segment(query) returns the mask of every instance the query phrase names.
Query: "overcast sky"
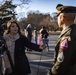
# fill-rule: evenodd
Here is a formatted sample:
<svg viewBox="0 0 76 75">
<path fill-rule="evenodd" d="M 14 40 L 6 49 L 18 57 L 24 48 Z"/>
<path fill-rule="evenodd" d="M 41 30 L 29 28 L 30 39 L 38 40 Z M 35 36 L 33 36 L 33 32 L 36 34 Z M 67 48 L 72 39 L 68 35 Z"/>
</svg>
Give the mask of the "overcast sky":
<svg viewBox="0 0 76 75">
<path fill-rule="evenodd" d="M 30 0 L 32 1 L 28 4 L 30 5 L 24 5 L 24 7 L 17 7 L 16 10 L 16 12 L 20 15 L 18 16 L 25 17 L 23 16 L 27 17 L 27 12 L 32 11 L 37 11 L 38 10 L 42 13 L 47 13 L 52 14 L 50 13 L 56 12 L 56 5 L 59 4 L 67 5 L 76 6 L 76 0 Z M 14 0 L 14 2 L 16 5 L 19 1 L 18 0 Z"/>
</svg>

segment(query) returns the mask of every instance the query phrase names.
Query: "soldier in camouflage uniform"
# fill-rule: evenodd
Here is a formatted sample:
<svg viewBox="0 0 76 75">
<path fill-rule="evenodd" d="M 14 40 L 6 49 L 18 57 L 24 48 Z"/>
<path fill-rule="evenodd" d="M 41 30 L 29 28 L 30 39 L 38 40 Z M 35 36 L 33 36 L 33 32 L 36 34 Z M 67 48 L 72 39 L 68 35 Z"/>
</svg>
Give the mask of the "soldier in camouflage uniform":
<svg viewBox="0 0 76 75">
<path fill-rule="evenodd" d="M 76 9 L 76 7 L 72 6 L 63 6 L 62 4 L 58 4 L 56 8 L 58 10 L 57 15 L 58 19 L 58 23 L 59 27 L 62 27 L 63 29 L 59 37 L 58 38 L 57 43 L 55 49 L 54 60 L 54 64 L 52 68 L 48 71 L 47 75 L 76 75 L 76 25 L 74 24 Z"/>
</svg>

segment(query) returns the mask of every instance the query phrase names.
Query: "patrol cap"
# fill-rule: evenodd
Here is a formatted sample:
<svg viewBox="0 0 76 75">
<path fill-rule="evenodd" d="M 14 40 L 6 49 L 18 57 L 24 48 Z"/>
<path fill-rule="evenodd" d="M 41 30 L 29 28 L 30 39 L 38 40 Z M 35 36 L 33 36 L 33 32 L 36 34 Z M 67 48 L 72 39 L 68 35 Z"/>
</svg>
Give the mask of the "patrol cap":
<svg viewBox="0 0 76 75">
<path fill-rule="evenodd" d="M 76 7 L 74 6 L 65 6 L 61 4 L 59 4 L 56 6 L 57 12 L 55 13 L 55 17 L 58 17 L 60 13 L 76 13 Z"/>
<path fill-rule="evenodd" d="M 61 4 L 58 4 L 56 7 L 57 10 L 61 12 L 70 13 L 76 13 L 76 7 L 72 6 L 65 6 Z"/>
</svg>

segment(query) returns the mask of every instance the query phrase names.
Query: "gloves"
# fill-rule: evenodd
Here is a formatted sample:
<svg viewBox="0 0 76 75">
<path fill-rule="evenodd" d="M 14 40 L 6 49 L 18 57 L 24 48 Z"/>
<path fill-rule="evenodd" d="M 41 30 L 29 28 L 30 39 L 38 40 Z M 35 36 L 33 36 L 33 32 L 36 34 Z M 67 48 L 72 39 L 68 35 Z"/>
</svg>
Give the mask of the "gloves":
<svg viewBox="0 0 76 75">
<path fill-rule="evenodd" d="M 51 72 L 51 68 L 47 73 L 46 75 L 55 75 Z"/>
</svg>

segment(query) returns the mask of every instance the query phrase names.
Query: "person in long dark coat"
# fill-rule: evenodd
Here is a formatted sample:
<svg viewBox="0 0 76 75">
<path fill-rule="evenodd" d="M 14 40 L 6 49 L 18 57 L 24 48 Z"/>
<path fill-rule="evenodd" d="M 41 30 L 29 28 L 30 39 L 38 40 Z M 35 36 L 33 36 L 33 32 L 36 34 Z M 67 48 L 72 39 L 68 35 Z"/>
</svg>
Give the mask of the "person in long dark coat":
<svg viewBox="0 0 76 75">
<path fill-rule="evenodd" d="M 54 63 L 52 68 L 48 71 L 47 75 L 76 75 L 76 24 L 74 23 L 76 10 L 76 7 L 72 6 L 65 6 L 61 4 L 58 4 L 56 8 L 58 12 L 57 11 L 58 23 L 59 27 L 62 27 L 63 29 L 59 37 L 58 38 L 55 49 L 54 59 Z"/>
<path fill-rule="evenodd" d="M 26 28 L 27 33 L 27 37 L 31 42 L 32 40 L 32 28 L 31 24 L 28 24 Z"/>
<path fill-rule="evenodd" d="M 21 34 L 20 29 L 20 28 L 17 22 L 13 21 L 9 21 L 7 24 L 7 32 L 3 34 L 5 35 L 3 36 L 6 42 L 6 44 L 8 48 L 8 49 L 10 52 L 11 57 L 14 67 L 14 72 L 12 71 L 10 63 L 6 53 L 6 52 L 5 50 L 3 54 L 3 58 L 5 65 L 5 75 L 29 75 L 27 74 L 31 73 L 29 64 L 28 59 L 26 56 L 25 51 L 25 46 L 33 50 L 38 51 L 42 51 L 43 47 L 39 45 L 32 43 L 23 35 Z"/>
</svg>

